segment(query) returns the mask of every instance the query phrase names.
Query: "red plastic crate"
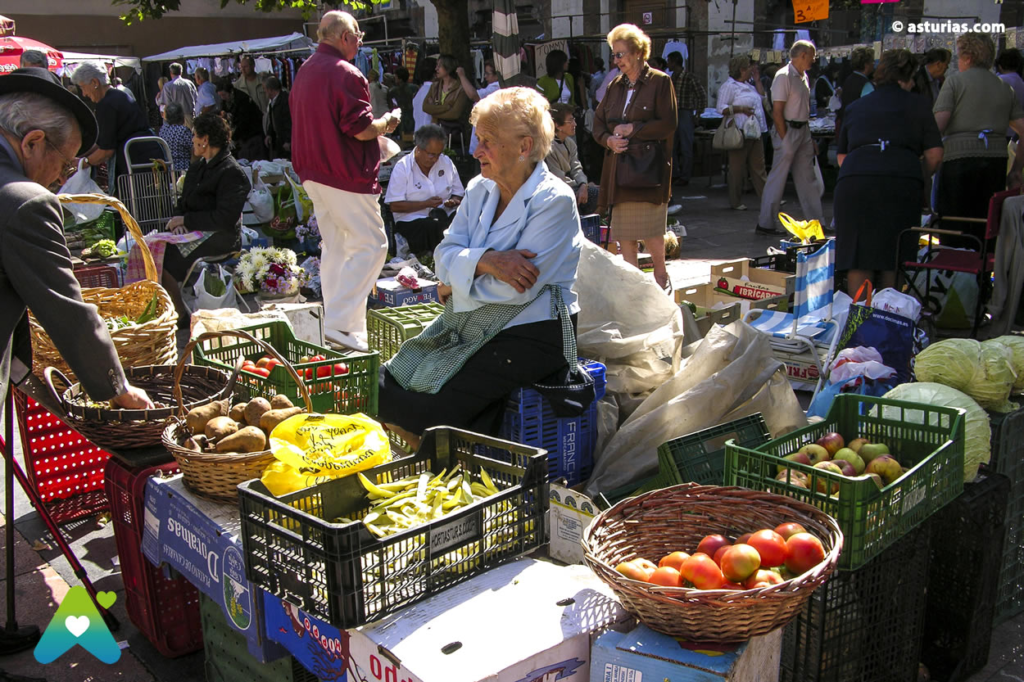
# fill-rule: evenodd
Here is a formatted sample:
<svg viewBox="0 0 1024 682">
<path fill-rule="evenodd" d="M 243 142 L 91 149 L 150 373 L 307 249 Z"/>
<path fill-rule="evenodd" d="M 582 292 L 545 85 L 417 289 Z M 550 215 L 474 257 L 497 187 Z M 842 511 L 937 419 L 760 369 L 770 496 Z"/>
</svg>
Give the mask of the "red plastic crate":
<svg viewBox="0 0 1024 682">
<path fill-rule="evenodd" d="M 105 465 L 111 455 L 97 447 L 21 391 L 15 390 L 14 395 L 18 425 L 26 467 L 27 477 L 55 521 L 61 523 L 92 515 L 107 510 L 108 504 L 103 482 Z"/>
<path fill-rule="evenodd" d="M 91 266 L 74 269 L 74 274 L 79 283 L 81 288 L 120 288 L 117 269 L 111 266 Z"/>
<path fill-rule="evenodd" d="M 150 564 L 143 555 L 141 546 L 144 520 L 144 504 L 146 483 L 150 476 L 162 473 L 172 475 L 179 471 L 175 462 L 137 469 L 128 468 L 115 459 L 109 459 L 106 466 L 106 490 L 109 498 L 117 548 L 126 595 L 126 609 L 131 620 L 164 657 L 174 658 L 203 649 L 203 644 L 198 590 L 183 577 L 168 579 L 161 569 Z"/>
</svg>

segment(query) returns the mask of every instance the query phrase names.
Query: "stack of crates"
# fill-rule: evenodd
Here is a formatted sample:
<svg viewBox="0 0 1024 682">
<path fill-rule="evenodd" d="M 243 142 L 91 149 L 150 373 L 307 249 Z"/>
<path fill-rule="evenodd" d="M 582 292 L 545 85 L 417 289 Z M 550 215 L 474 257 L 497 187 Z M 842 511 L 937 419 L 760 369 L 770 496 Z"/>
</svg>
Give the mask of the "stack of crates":
<svg viewBox="0 0 1024 682">
<path fill-rule="evenodd" d="M 126 607 L 130 620 L 164 657 L 172 658 L 188 654 L 201 649 L 203 645 L 199 609 L 199 591 L 183 577 L 166 578 L 161 568 L 151 565 L 142 552 L 142 543 L 146 481 L 153 475 L 173 475 L 179 472 L 176 462 L 147 467 L 131 468 L 112 458 L 107 461 L 105 476 L 116 543 L 126 595 Z"/>
<path fill-rule="evenodd" d="M 367 317 L 368 344 L 371 350 L 379 351 L 380 364 L 390 360 L 397 352 L 403 342 L 418 335 L 443 312 L 444 306 L 437 303 L 426 303 L 392 308 L 369 309 Z"/>
<path fill-rule="evenodd" d="M 273 662 L 261 663 L 248 652 L 245 636 L 229 625 L 219 603 L 200 593 L 200 610 L 205 661 L 206 682 L 320 682 L 320 678 L 309 672 L 292 656 L 285 656 Z"/>
<path fill-rule="evenodd" d="M 548 401 L 535 389 L 518 389 L 510 396 L 502 426 L 501 437 L 517 443 L 548 450 L 549 480 L 565 479 L 570 487 L 588 479 L 593 467 L 593 457 L 597 442 L 597 403 L 605 393 L 605 366 L 597 362 L 580 359 L 587 373 L 595 380 L 596 399 L 579 417 L 569 418 L 556 417 Z"/>
<path fill-rule="evenodd" d="M 998 625 L 1024 611 L 1024 408 L 1010 413 L 991 415 L 992 446 L 990 468 L 996 472 L 1008 478 L 1010 487 L 1008 499 L 1004 541 L 995 610 L 995 621 Z"/>
</svg>

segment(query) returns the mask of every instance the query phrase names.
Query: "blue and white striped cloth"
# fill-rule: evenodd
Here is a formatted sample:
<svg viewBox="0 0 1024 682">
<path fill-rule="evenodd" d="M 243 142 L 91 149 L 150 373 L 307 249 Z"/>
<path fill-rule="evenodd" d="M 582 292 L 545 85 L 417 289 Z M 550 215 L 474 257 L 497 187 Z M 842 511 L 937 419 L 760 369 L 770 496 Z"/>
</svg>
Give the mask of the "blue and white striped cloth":
<svg viewBox="0 0 1024 682">
<path fill-rule="evenodd" d="M 835 241 L 829 239 L 822 248 L 810 255 L 797 253 L 797 269 L 794 286 L 794 309 L 792 313 L 773 311 L 763 311 L 757 319 L 749 324 L 756 329 L 777 338 L 792 338 L 798 335 L 814 339 L 828 330 L 831 311 L 823 315 L 820 311 L 831 306 L 833 301 L 834 279 Z"/>
</svg>

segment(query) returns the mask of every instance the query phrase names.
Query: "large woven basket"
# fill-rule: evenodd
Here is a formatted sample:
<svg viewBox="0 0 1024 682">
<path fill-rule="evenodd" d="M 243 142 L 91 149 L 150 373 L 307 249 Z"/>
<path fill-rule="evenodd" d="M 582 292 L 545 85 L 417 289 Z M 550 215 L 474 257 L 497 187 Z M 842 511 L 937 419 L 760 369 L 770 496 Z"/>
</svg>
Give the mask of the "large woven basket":
<svg viewBox="0 0 1024 682">
<path fill-rule="evenodd" d="M 621 501 L 596 517 L 584 533 L 582 541 L 586 564 L 615 592 L 623 606 L 653 630 L 694 642 L 723 643 L 739 642 L 774 631 L 796 617 L 813 591 L 827 580 L 837 564 L 844 538 L 837 522 L 819 509 L 791 498 L 739 488 L 685 484 L 655 491 Z M 740 591 L 663 587 L 626 578 L 614 569 L 617 564 L 637 557 L 655 561 L 674 551 L 693 552 L 702 538 L 713 533 L 732 537 L 766 528 L 774 528 L 784 522 L 797 522 L 821 541 L 827 553 L 824 561 L 803 575 L 770 587 Z"/>
<path fill-rule="evenodd" d="M 117 289 L 101 288 L 82 289 L 84 302 L 96 305 L 102 317 L 116 317 L 125 316 L 133 320 L 140 316 L 152 299 L 156 296 L 156 317 L 148 322 L 109 332 L 122 366 L 127 368 L 157 365 L 172 365 L 177 362 L 176 330 L 178 317 L 170 297 L 159 283 L 155 264 L 138 224 L 120 201 L 111 197 L 95 194 L 91 195 L 61 195 L 57 198 L 64 203 L 100 204 L 114 207 L 118 211 L 128 230 L 141 249 L 145 265 L 146 279 Z M 41 380 L 46 367 L 55 367 L 73 382 L 77 380 L 50 337 L 31 312 L 29 318 L 33 353 L 33 371 Z"/>
<path fill-rule="evenodd" d="M 275 460 L 271 450 L 245 454 L 226 454 L 197 452 L 183 447 L 183 443 L 193 434 L 184 421 L 185 411 L 181 406 L 178 417 L 163 430 L 162 442 L 178 463 L 185 484 L 193 493 L 219 502 L 234 503 L 238 500 L 237 484 L 262 476 L 263 470 Z M 197 344 L 206 340 L 225 337 L 235 337 L 254 342 L 267 353 L 281 362 L 296 382 L 305 403 L 305 412 L 312 412 L 312 404 L 308 389 L 292 365 L 270 345 L 242 330 L 225 330 L 205 333 L 191 340 L 182 353 L 183 358 L 189 357 Z M 180 363 L 175 375 L 175 393 L 178 404 L 182 406 L 179 382 L 182 367 Z"/>
<path fill-rule="evenodd" d="M 180 411 L 173 406 L 175 373 L 179 366 L 165 365 L 129 368 L 124 373 L 132 385 L 145 390 L 153 402 L 162 405 L 154 409 L 119 409 L 104 405 L 93 404 L 79 382 L 71 385 L 59 370 L 53 367 L 45 369 L 44 380 L 54 398 L 64 411 L 64 419 L 86 438 L 101 448 L 113 451 L 159 445 L 168 419 Z M 186 411 L 229 396 L 232 387 L 228 373 L 218 368 L 188 365 L 183 370 L 180 390 L 183 396 Z M 53 374 L 69 387 L 61 394 L 54 388 Z"/>
</svg>

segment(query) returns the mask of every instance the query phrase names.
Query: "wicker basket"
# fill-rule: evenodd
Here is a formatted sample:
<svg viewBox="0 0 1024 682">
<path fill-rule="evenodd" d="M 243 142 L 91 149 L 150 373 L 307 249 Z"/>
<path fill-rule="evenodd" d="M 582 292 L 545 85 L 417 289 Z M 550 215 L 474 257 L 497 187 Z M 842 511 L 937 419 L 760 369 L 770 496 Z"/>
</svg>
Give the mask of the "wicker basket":
<svg viewBox="0 0 1024 682">
<path fill-rule="evenodd" d="M 116 208 L 130 233 L 142 250 L 147 278 L 118 289 L 98 288 L 81 290 L 84 301 L 98 306 L 101 316 L 125 316 L 131 319 L 139 317 L 155 295 L 157 299 L 157 315 L 152 321 L 109 332 L 122 366 L 127 368 L 160 365 L 172 365 L 177 362 L 176 330 L 178 317 L 168 293 L 160 286 L 154 261 L 137 223 L 121 202 L 111 197 L 100 195 L 61 195 L 57 198 L 64 203 L 103 204 Z M 46 367 L 55 367 L 73 382 L 77 380 L 51 339 L 33 314 L 29 318 L 33 352 L 33 371 L 41 380 Z"/>
<path fill-rule="evenodd" d="M 160 445 L 166 421 L 179 411 L 172 406 L 175 365 L 160 365 L 125 369 L 126 377 L 133 386 L 144 389 L 153 401 L 165 405 L 154 409 L 122 409 L 93 405 L 80 383 L 72 384 L 55 368 L 47 368 L 44 373 L 44 380 L 57 404 L 63 408 L 64 420 L 94 444 L 106 450 L 119 450 Z M 216 368 L 188 365 L 184 370 L 185 385 L 182 389 L 186 411 L 226 397 L 232 388 L 228 373 Z M 53 383 L 54 374 L 68 387 L 62 394 L 58 392 Z"/>
<path fill-rule="evenodd" d="M 270 449 L 258 453 L 236 454 L 202 453 L 185 448 L 181 445 L 193 434 L 184 421 L 185 411 L 182 407 L 177 418 L 163 430 L 162 441 L 164 445 L 176 460 L 183 475 L 185 485 L 194 493 L 218 502 L 235 503 L 238 498 L 237 488 L 238 484 L 261 476 L 265 468 L 271 464 L 275 459 Z M 189 357 L 196 345 L 205 340 L 226 337 L 237 337 L 257 344 L 267 353 L 280 361 L 296 381 L 305 404 L 306 412 L 313 412 L 309 392 L 302 379 L 292 366 L 271 346 L 242 330 L 225 330 L 203 334 L 191 340 L 182 353 L 183 358 Z M 179 381 L 182 367 L 179 363 L 174 382 L 175 395 L 180 407 L 182 403 Z"/>
<path fill-rule="evenodd" d="M 616 594 L 624 607 L 652 629 L 676 637 L 698 642 L 719 643 L 740 642 L 773 631 L 797 617 L 813 591 L 825 581 L 836 567 L 844 539 L 836 521 L 816 508 L 788 497 L 738 488 L 687 484 L 654 491 L 621 501 L 595 518 L 582 537 L 586 563 Z M 798 577 L 770 587 L 740 591 L 663 587 L 628 579 L 613 568 L 621 562 L 640 557 L 655 561 L 676 550 L 693 551 L 704 536 L 717 533 L 731 537 L 765 528 L 773 528 L 784 522 L 797 522 L 822 541 L 827 557 L 818 566 Z"/>
</svg>

